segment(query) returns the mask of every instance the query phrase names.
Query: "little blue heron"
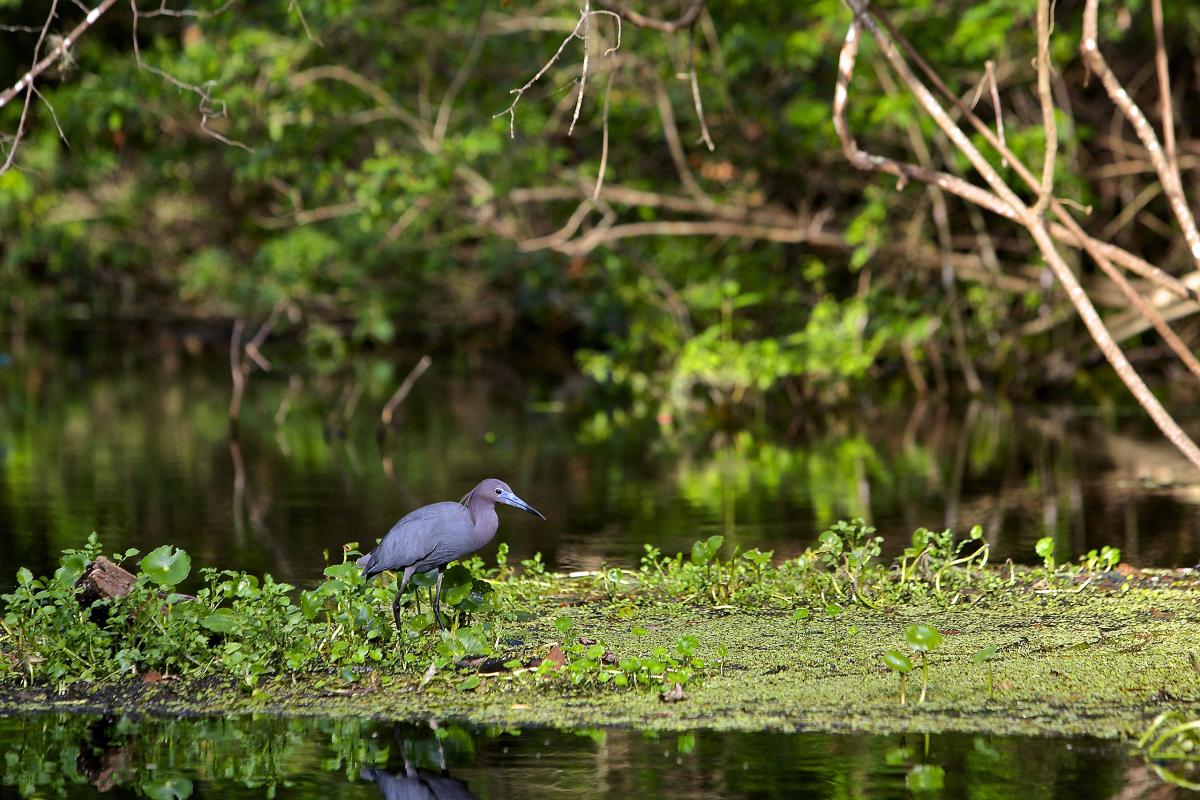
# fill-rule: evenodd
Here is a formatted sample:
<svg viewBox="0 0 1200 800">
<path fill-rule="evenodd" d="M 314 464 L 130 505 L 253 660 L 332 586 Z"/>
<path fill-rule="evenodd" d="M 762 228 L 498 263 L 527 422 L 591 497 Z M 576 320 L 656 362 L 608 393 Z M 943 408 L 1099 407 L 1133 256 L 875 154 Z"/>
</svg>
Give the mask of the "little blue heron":
<svg viewBox="0 0 1200 800">
<path fill-rule="evenodd" d="M 365 579 L 385 571 L 402 571 L 402 577 L 393 606 L 396 629 L 401 630 L 400 608 L 401 598 L 413 574 L 438 570 L 433 609 L 439 628 L 446 628 L 440 616 L 440 598 L 446 564 L 471 554 L 491 541 L 498 528 L 499 520 L 495 508 L 496 503 L 504 503 L 545 519 L 544 515 L 518 497 L 505 482 L 491 478 L 482 481 L 459 502 L 444 501 L 417 508 L 398 521 L 384 537 L 376 548 L 357 562 Z"/>
</svg>

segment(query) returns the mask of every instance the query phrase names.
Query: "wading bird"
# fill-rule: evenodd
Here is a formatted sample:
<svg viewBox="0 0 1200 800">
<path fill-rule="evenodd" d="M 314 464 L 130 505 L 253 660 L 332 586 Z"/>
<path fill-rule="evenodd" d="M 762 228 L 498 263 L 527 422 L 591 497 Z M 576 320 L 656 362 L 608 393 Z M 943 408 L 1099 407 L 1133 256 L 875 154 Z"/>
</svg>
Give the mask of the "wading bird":
<svg viewBox="0 0 1200 800">
<path fill-rule="evenodd" d="M 393 608 L 397 629 L 401 630 L 400 605 L 402 596 L 413 574 L 437 570 L 436 592 L 433 608 L 437 626 L 446 628 L 440 616 L 440 601 L 445 568 L 450 562 L 458 560 L 476 551 L 492 540 L 500 524 L 494 505 L 504 503 L 545 519 L 544 515 L 518 497 L 507 484 L 499 480 L 490 478 L 482 481 L 459 502 L 445 501 L 423 506 L 412 511 L 396 523 L 373 551 L 358 560 L 364 580 L 387 570 L 403 572 Z"/>
</svg>

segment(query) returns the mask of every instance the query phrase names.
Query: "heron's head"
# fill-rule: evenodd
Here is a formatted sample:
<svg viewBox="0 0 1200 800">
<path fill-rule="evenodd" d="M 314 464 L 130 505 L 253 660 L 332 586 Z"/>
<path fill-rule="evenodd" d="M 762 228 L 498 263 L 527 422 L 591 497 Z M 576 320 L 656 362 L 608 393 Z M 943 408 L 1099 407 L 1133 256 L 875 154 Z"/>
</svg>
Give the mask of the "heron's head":
<svg viewBox="0 0 1200 800">
<path fill-rule="evenodd" d="M 477 485 L 468 496 L 469 499 L 476 499 L 487 502 L 507 504 L 537 516 L 545 520 L 545 516 L 540 512 L 517 496 L 505 482 L 492 478 L 484 480 Z"/>
</svg>

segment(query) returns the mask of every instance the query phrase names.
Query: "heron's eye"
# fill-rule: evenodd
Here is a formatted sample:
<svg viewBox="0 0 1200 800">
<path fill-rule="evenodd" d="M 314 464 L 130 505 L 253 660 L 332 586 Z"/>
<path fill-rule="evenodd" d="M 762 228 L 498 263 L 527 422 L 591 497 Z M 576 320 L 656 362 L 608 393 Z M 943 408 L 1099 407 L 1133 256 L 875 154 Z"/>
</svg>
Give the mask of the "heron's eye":
<svg viewBox="0 0 1200 800">
<path fill-rule="evenodd" d="M 499 495 L 502 494 L 502 490 L 500 488 L 496 488 L 495 490 L 495 494 Z"/>
</svg>

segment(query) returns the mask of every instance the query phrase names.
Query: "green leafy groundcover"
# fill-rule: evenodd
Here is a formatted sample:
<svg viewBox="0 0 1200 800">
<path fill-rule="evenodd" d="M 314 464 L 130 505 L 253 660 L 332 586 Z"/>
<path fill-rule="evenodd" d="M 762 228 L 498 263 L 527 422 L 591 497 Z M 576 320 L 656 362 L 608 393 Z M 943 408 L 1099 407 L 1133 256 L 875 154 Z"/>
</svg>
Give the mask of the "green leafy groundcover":
<svg viewBox="0 0 1200 800">
<path fill-rule="evenodd" d="M 513 567 L 503 546 L 493 568 L 476 558 L 448 569 L 444 599 L 451 630 L 433 630 L 426 575 L 407 596 L 403 629 L 396 632 L 391 615 L 392 583 L 361 581 L 351 544 L 318 586 L 305 590 L 243 573 L 203 567 L 194 575 L 188 554 L 170 547 L 112 555 L 139 573 L 129 595 L 84 608 L 76 581 L 102 549 L 93 536 L 82 550 L 65 551 L 55 575 L 39 579 L 23 568 L 4 602 L 0 657 L 0 709 L 120 709 L 175 713 L 255 710 L 415 719 L 452 717 L 484 724 L 627 724 L 650 728 L 976 730 L 1003 733 L 1083 733 L 1107 737 L 1144 729 L 1160 712 L 1199 713 L 1200 581 L 1188 570 L 1148 572 L 1119 565 L 1119 552 L 1105 548 L 1069 565 L 1056 564 L 1051 544 L 1039 543 L 1040 568 L 994 567 L 978 527 L 964 537 L 921 529 L 894 561 L 885 561 L 873 529 L 857 521 L 837 524 L 801 555 L 778 563 L 770 552 L 727 550 L 720 536 L 697 542 L 689 554 L 666 557 L 648 545 L 639 569 L 604 568 L 575 578 L 551 574 L 537 557 Z"/>
</svg>

